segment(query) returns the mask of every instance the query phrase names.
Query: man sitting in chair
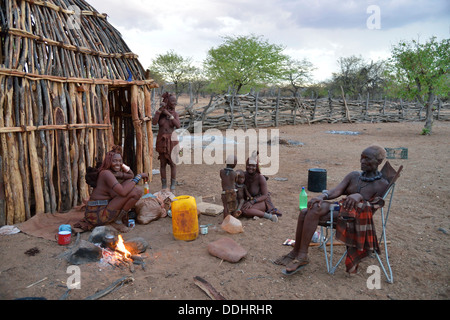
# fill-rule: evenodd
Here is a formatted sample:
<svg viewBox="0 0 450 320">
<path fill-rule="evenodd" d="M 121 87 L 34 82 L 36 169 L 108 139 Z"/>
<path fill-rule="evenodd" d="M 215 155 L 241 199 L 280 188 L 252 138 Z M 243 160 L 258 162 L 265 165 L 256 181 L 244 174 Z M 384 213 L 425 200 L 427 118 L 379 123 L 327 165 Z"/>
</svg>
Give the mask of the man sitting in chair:
<svg viewBox="0 0 450 320">
<path fill-rule="evenodd" d="M 369 211 L 372 213 L 378 208 L 384 204 L 382 197 L 389 183 L 378 170 L 378 166 L 382 163 L 386 156 L 386 152 L 384 148 L 376 145 L 371 145 L 362 152 L 360 161 L 362 172 L 354 171 L 346 175 L 344 179 L 334 188 L 328 191 L 324 190 L 322 194 L 309 200 L 307 208 L 300 211 L 298 219 L 294 247 L 292 251 L 274 261 L 275 264 L 287 266 L 283 273 L 287 275 L 293 274 L 309 263 L 307 254 L 310 242 L 320 222 L 327 222 L 330 218 L 330 206 L 333 202 L 323 201 L 335 199 L 341 196 L 346 196 L 339 202 L 340 208 L 340 214 L 349 216 Z M 347 272 L 351 273 L 355 273 L 359 262 L 364 256 L 357 252 L 356 257 L 353 259 L 350 248 L 346 257 L 354 260 L 347 263 Z M 378 244 L 375 236 L 372 243 L 374 251 L 378 249 Z M 334 221 L 337 221 L 339 211 L 333 211 L 333 215 Z"/>
</svg>

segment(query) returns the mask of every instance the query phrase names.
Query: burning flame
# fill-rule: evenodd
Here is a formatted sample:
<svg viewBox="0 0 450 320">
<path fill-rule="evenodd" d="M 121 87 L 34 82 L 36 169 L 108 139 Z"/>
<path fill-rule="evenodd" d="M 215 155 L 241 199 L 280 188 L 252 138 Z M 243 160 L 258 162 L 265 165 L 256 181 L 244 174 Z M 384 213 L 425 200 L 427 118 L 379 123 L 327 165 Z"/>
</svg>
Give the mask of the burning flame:
<svg viewBox="0 0 450 320">
<path fill-rule="evenodd" d="M 123 239 L 121 235 L 118 235 L 118 241 L 115 249 L 123 254 L 125 258 L 129 258 L 131 257 L 131 253 L 127 250 L 124 244 L 124 243 Z"/>
</svg>

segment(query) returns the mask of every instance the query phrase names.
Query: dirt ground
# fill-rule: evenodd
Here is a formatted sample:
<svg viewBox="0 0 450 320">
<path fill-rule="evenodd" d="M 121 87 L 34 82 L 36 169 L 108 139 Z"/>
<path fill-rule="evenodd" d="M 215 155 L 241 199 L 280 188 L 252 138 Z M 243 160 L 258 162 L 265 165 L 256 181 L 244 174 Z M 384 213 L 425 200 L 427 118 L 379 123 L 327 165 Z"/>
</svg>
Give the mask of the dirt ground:
<svg viewBox="0 0 450 320">
<path fill-rule="evenodd" d="M 199 235 L 196 240 L 187 242 L 174 239 L 170 217 L 162 218 L 147 225 L 138 225 L 129 233 L 123 235 L 125 239 L 138 236 L 144 237 L 152 247 L 147 250 L 147 271 L 137 267 L 135 273 L 94 263 L 81 265 L 81 289 L 72 290 L 67 300 L 83 299 L 107 287 L 121 277 L 131 275 L 135 280 L 106 296 L 102 300 L 211 300 L 195 283 L 192 277 L 199 276 L 205 279 L 227 299 L 250 300 L 449 300 L 450 271 L 449 266 L 449 212 L 450 172 L 448 139 L 450 135 L 450 122 L 435 122 L 432 136 L 419 135 L 424 123 L 321 124 L 278 127 L 280 139 L 300 141 L 300 145 L 280 145 L 280 167 L 278 173 L 269 177 L 268 184 L 274 204 L 284 213 L 277 224 L 265 219 L 241 219 L 244 229 L 243 233 L 229 234 L 220 228 L 223 216 L 199 216 L 199 224 L 211 224 L 208 235 Z M 327 273 L 322 249 L 311 247 L 309 253 L 311 263 L 295 275 L 286 276 L 281 273 L 282 267 L 272 264 L 274 260 L 291 249 L 282 245 L 285 240 L 294 238 L 298 211 L 298 194 L 302 186 L 307 186 L 309 168 L 323 168 L 327 170 L 327 186 L 332 189 L 349 171 L 358 170 L 361 150 L 373 143 L 392 148 L 403 147 L 408 149 L 408 159 L 389 159 L 394 168 L 404 165 L 403 173 L 398 181 L 387 227 L 388 246 L 394 279 L 392 284 L 387 283 L 381 273 L 381 289 L 368 289 L 367 280 L 373 274 L 366 271 L 370 265 L 377 265 L 376 258 L 370 257 L 364 260 L 355 276 L 348 276 L 342 263 L 333 276 Z M 27 297 L 42 297 L 53 300 L 58 299 L 67 291 L 68 263 L 56 257 L 67 249 L 54 242 L 19 233 L 0 236 L 0 299 L 5 300 Z M 178 181 L 176 195 L 185 194 L 210 200 L 220 204 L 220 188 L 219 170 L 225 166 L 221 164 L 205 165 L 178 165 Z M 207 250 L 207 244 L 225 236 L 230 237 L 249 252 L 239 263 L 230 263 L 210 255 Z M 155 175 L 149 189 L 154 193 L 160 189 L 160 177 Z M 359 132 L 358 135 L 332 134 L 330 130 Z M 31 248 L 38 248 L 39 252 L 33 256 L 24 253 Z M 336 247 L 337 254 L 344 252 L 342 247 Z M 155 155 L 154 168 L 158 168 L 159 163 Z M 81 238 L 87 240 L 89 233 L 83 233 Z M 238 164 L 237 169 L 244 169 L 244 164 Z M 310 198 L 316 194 L 308 191 Z"/>
</svg>

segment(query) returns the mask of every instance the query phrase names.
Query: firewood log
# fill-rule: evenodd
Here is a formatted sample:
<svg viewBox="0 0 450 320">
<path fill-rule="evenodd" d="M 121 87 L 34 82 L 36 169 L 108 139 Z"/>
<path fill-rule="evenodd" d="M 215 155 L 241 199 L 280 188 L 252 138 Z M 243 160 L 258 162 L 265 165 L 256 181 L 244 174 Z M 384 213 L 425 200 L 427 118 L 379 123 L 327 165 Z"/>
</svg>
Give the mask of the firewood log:
<svg viewBox="0 0 450 320">
<path fill-rule="evenodd" d="M 202 278 L 198 276 L 194 276 L 194 283 L 201 289 L 213 300 L 226 300 L 209 282 Z"/>
</svg>

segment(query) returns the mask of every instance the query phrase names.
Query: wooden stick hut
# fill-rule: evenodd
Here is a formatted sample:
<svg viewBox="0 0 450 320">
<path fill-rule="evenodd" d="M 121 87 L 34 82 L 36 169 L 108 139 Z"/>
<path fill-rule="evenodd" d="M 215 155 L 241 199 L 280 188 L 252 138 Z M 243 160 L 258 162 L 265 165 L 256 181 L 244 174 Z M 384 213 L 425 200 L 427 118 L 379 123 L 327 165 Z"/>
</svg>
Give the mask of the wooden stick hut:
<svg viewBox="0 0 450 320">
<path fill-rule="evenodd" d="M 0 225 L 20 223 L 37 213 L 66 212 L 89 197 L 89 190 L 85 180 L 86 168 L 102 161 L 106 152 L 115 144 L 123 146 L 124 162 L 136 172 L 152 172 L 153 135 L 151 128 L 151 89 L 158 86 L 152 80 L 147 78 L 136 54 L 132 53 L 117 30 L 108 22 L 105 14 L 100 14 L 84 0 L 0 0 Z"/>
</svg>

